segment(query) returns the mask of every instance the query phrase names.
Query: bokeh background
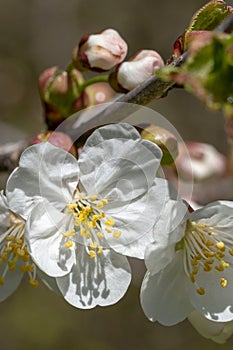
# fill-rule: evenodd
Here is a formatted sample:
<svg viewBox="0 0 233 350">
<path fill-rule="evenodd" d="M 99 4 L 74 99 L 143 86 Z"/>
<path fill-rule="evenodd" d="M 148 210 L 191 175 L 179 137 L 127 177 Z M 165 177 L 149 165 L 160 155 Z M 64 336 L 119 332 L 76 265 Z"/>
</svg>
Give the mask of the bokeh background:
<svg viewBox="0 0 233 350">
<path fill-rule="evenodd" d="M 84 34 L 96 32 L 108 27 L 116 28 L 128 43 L 130 56 L 140 48 L 157 49 L 165 60 L 171 55 L 173 42 L 184 30 L 194 12 L 206 2 L 201 0 L 190 1 L 182 0 L 165 1 L 157 0 L 97 0 L 0 0 L 0 143 L 11 142 L 32 136 L 44 128 L 41 106 L 37 90 L 37 78 L 44 69 L 54 65 L 64 68 L 70 60 L 72 49 Z M 29 287 L 25 281 L 14 295 L 0 305 L 0 350 L 26 350 L 30 349 L 57 350 L 105 350 L 130 349 L 145 350 L 212 349 L 230 350 L 233 346 L 233 339 L 223 346 L 218 345 L 199 336 L 187 321 L 170 328 L 150 323 L 142 313 L 139 303 L 139 290 L 144 271 L 142 262 L 134 261 L 132 265 L 134 274 L 133 283 L 124 299 L 114 306 L 87 311 L 77 310 L 66 303 L 59 297 L 41 285 L 36 289 Z M 173 124 L 185 140 L 196 140 L 211 143 L 221 152 L 226 153 L 227 147 L 222 116 L 220 113 L 207 111 L 199 101 L 181 89 L 177 89 L 170 92 L 166 98 L 151 103 L 150 107 L 159 112 Z M 1 179 L 1 188 L 3 188 L 7 174 L 2 174 Z M 233 1 L 228 1 L 228 5 L 233 5 Z"/>
</svg>

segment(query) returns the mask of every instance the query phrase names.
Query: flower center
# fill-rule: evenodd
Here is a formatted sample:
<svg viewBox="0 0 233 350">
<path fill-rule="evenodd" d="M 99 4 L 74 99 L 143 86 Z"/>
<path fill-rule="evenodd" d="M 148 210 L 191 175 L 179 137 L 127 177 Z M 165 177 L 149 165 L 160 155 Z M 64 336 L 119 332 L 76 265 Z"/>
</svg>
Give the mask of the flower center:
<svg viewBox="0 0 233 350">
<path fill-rule="evenodd" d="M 7 274 L 10 270 L 10 272 L 15 271 L 17 263 L 21 260 L 23 263 L 20 268 L 22 272 L 27 272 L 29 276 L 29 284 L 35 287 L 39 286 L 38 285 L 38 281 L 36 279 L 36 266 L 31 260 L 24 237 L 25 222 L 14 214 L 12 212 L 10 215 L 10 225 L 7 231 L 1 235 L 0 242 L 0 266 L 4 266 L 2 275 L 0 277 L 0 286 L 5 284 L 5 280 L 7 279 Z"/>
<path fill-rule="evenodd" d="M 222 274 L 219 280 L 221 287 L 225 288 L 228 282 L 226 278 L 224 278 L 224 270 L 229 267 L 229 263 L 226 261 L 227 257 L 227 253 L 233 256 L 233 248 L 229 248 L 227 244 L 233 244 L 231 236 L 215 227 L 208 226 L 204 224 L 188 221 L 186 227 L 185 235 L 181 241 L 176 244 L 176 250 L 184 249 L 184 267 L 186 274 L 190 279 L 197 286 L 196 290 L 198 294 L 203 295 L 205 294 L 205 289 L 197 284 L 196 279 L 197 274 L 201 272 L 208 273 L 214 269 Z"/>
<path fill-rule="evenodd" d="M 92 260 L 98 255 L 102 254 L 103 248 L 103 241 L 105 240 L 106 245 L 106 234 L 110 234 L 115 238 L 119 238 L 122 232 L 114 228 L 115 224 L 113 219 L 107 217 L 103 209 L 109 202 L 106 198 L 99 199 L 97 195 L 89 196 L 86 195 L 77 191 L 74 197 L 73 203 L 68 203 L 64 212 L 71 214 L 70 229 L 62 234 L 65 239 L 65 248 L 71 248 L 76 241 L 80 242 L 80 237 L 82 242 L 86 247 L 87 252 Z"/>
</svg>

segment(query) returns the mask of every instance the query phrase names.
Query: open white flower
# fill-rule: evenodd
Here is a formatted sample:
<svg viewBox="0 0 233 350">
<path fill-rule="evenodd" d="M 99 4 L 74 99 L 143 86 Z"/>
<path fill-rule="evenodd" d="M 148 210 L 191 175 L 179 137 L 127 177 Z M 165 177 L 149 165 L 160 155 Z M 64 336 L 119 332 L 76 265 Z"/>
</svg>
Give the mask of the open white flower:
<svg viewBox="0 0 233 350">
<path fill-rule="evenodd" d="M 193 310 L 197 310 L 206 318 L 213 321 L 224 322 L 233 320 L 233 210 L 231 202 L 222 201 L 210 204 L 190 214 L 188 218 L 173 231 L 164 225 L 163 230 L 157 227 L 154 243 L 149 245 L 146 251 L 145 260 L 148 269 L 141 288 L 141 302 L 144 312 L 151 321 L 158 321 L 165 325 L 173 325 L 185 319 Z M 172 220 L 171 215 L 168 215 L 168 219 Z"/>
<path fill-rule="evenodd" d="M 141 139 L 136 129 L 127 124 L 115 124 L 100 128 L 90 136 L 85 145 L 78 161 L 70 154 L 47 143 L 32 146 L 24 152 L 20 160 L 19 168 L 14 172 L 8 182 L 7 191 L 21 202 L 21 214 L 27 213 L 27 208 L 34 202 L 38 203 L 27 221 L 27 236 L 30 252 L 34 260 L 42 270 L 50 276 L 57 277 L 58 286 L 67 301 L 80 308 L 91 308 L 97 305 L 107 305 L 115 303 L 123 296 L 127 289 L 131 278 L 130 267 L 126 258 L 122 254 L 143 258 L 145 247 L 152 238 L 152 230 L 154 222 L 160 215 L 165 202 L 170 200 L 170 189 L 167 182 L 162 179 L 154 179 L 161 157 L 161 152 L 158 147 L 150 142 Z"/>
<path fill-rule="evenodd" d="M 14 198 L 10 196 L 8 198 L 0 191 L 0 301 L 4 301 L 8 297 L 17 289 L 22 279 L 24 274 L 28 275 L 29 284 L 34 287 L 38 287 L 38 277 L 51 289 L 59 293 L 58 287 L 55 279 L 48 276 L 38 269 L 34 262 L 32 261 L 25 238 L 25 220 L 11 210 L 11 206 L 17 207 L 17 202 L 14 204 Z"/>
<path fill-rule="evenodd" d="M 24 237 L 25 221 L 19 216 L 14 213 L 9 209 L 9 205 L 7 199 L 1 191 L 0 194 L 0 301 L 4 300 L 13 293 L 20 283 L 25 272 L 27 272 L 29 276 L 29 283 L 33 286 L 37 286 L 38 282 L 36 278 L 36 269 L 35 265 L 30 258 L 25 241 Z"/>
</svg>

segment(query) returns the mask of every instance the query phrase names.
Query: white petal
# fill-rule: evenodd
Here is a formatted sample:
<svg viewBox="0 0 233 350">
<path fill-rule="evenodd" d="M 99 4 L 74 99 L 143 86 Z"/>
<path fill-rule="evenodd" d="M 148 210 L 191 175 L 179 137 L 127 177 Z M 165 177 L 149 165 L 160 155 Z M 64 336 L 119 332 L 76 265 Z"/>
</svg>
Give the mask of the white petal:
<svg viewBox="0 0 233 350">
<path fill-rule="evenodd" d="M 218 203 L 220 202 L 215 202 L 207 205 L 193 212 L 190 216 L 192 221 L 197 221 L 203 224 L 204 224 L 221 229 L 228 233 L 233 234 L 233 208 L 229 206 L 221 204 Z"/>
<path fill-rule="evenodd" d="M 224 323 L 222 322 L 214 322 L 207 319 L 198 311 L 196 310 L 189 315 L 188 319 L 195 329 L 204 337 L 208 339 L 210 339 L 220 344 L 224 344 L 228 338 L 232 335 L 233 331 L 233 321 Z"/>
<path fill-rule="evenodd" d="M 65 299 L 71 304 L 76 307 L 84 309 L 91 309 L 98 305 L 103 306 L 111 305 L 119 301 L 123 296 L 127 290 L 131 279 L 130 267 L 126 257 L 120 255 L 110 250 L 103 250 L 102 254 L 93 259 L 88 255 L 84 247 L 80 246 L 77 252 L 77 263 L 73 267 L 70 274 L 57 278 L 58 285 Z"/>
<path fill-rule="evenodd" d="M 228 206 L 232 208 L 233 208 L 233 201 L 229 201 L 221 200 L 217 202 L 223 205 Z"/>
<path fill-rule="evenodd" d="M 3 193 L 3 191 L 0 191 L 0 234 L 4 232 L 10 224 L 10 214 L 7 203 L 7 200 Z"/>
<path fill-rule="evenodd" d="M 233 320 L 233 269 L 230 267 L 221 272 L 214 269 L 208 272 L 199 272 L 196 276 L 196 280 L 199 287 L 205 288 L 205 295 L 199 295 L 196 291 L 196 287 L 193 283 L 189 282 L 189 288 L 190 300 L 193 305 L 195 309 L 199 310 L 206 318 L 213 321 L 222 322 L 227 322 Z M 224 289 L 220 283 L 221 278 L 227 279 L 227 285 Z"/>
<path fill-rule="evenodd" d="M 140 258 L 144 258 L 145 248 L 156 239 L 156 234 L 158 231 L 158 238 L 160 241 L 162 235 L 166 235 L 166 245 L 169 240 L 168 232 L 178 226 L 186 213 L 187 209 L 183 202 L 171 199 L 173 196 L 172 189 L 166 180 L 157 178 L 152 186 L 145 196 L 115 208 L 116 204 L 115 201 L 112 207 L 110 206 L 106 207 L 106 215 L 113 218 L 115 222 L 113 229 L 116 227 L 123 234 L 116 240 L 112 235 L 108 235 L 108 243 L 115 251 L 128 256 Z M 182 233 L 178 235 L 177 241 L 181 239 Z M 172 222 L 171 223 L 168 228 L 168 222 Z"/>
<path fill-rule="evenodd" d="M 78 169 L 77 160 L 69 153 L 46 142 L 44 142 L 27 148 L 23 153 L 20 159 L 19 166 L 11 175 L 8 180 L 6 188 L 7 197 L 9 201 L 9 205 L 11 209 L 26 218 L 35 204 L 43 198 L 48 199 L 53 205 L 59 209 L 63 209 L 67 202 L 69 202 L 76 187 L 78 182 Z"/>
<path fill-rule="evenodd" d="M 66 275 L 71 270 L 74 260 L 74 254 L 73 247 L 69 249 L 64 246 L 64 239 L 62 233 L 68 230 L 66 228 L 67 216 L 61 213 L 50 205 L 49 203 L 44 201 L 38 204 L 33 210 L 26 223 L 25 235 L 31 256 L 40 269 L 50 276 L 54 277 Z"/>
<path fill-rule="evenodd" d="M 174 257 L 175 253 L 175 245 L 181 240 L 184 235 L 186 224 L 186 219 L 182 218 L 187 214 L 187 209 L 183 202 L 178 200 L 171 200 L 166 202 L 165 207 L 162 214 L 157 222 L 154 227 L 154 241 L 147 248 L 145 254 L 145 263 L 147 267 L 151 274 L 155 274 L 164 268 L 171 262 Z"/>
<path fill-rule="evenodd" d="M 42 282 L 52 291 L 60 295 L 61 295 L 60 289 L 58 287 L 57 282 L 55 277 L 51 277 L 46 274 L 37 267 L 37 275 Z"/>
<path fill-rule="evenodd" d="M 143 194 L 152 184 L 156 172 L 160 163 L 162 153 L 158 147 L 149 141 L 143 140 L 139 137 L 136 139 L 131 137 L 132 133 L 130 127 L 130 132 L 126 138 L 127 129 L 120 124 L 114 124 L 113 128 L 108 128 L 95 136 L 95 131 L 85 145 L 78 162 L 80 167 L 80 181 L 86 192 L 90 194 L 98 194 L 111 200 L 124 202 Z M 119 125 L 119 130 L 117 133 L 116 129 Z M 120 135 L 123 127 L 122 136 Z"/>
<path fill-rule="evenodd" d="M 178 252 L 171 263 L 164 269 L 157 274 L 153 275 L 147 272 L 143 281 L 141 291 L 141 304 L 144 311 L 149 320 L 154 322 L 157 321 L 162 324 L 168 326 L 176 324 L 182 321 L 190 314 L 193 309 L 189 301 L 185 283 L 185 276 L 183 268 L 183 256 L 182 252 Z"/>
<path fill-rule="evenodd" d="M 140 139 L 140 135 L 136 129 L 136 128 L 129 124 L 125 123 L 120 123 L 116 124 L 112 124 L 101 127 L 95 130 L 87 140 L 86 140 L 83 151 L 86 151 L 87 148 L 94 147 L 101 143 L 105 142 L 106 140 L 115 139 L 124 139 L 126 140 L 131 139 L 135 140 Z"/>
<path fill-rule="evenodd" d="M 18 261 L 16 265 L 16 269 L 14 271 L 10 271 L 8 270 L 5 276 L 5 283 L 2 285 L 0 285 L 0 302 L 3 301 L 11 295 L 18 287 L 21 281 L 23 276 L 23 272 L 20 270 L 21 266 L 25 264 L 21 260 L 19 261 Z M 2 265 L 0 267 L 0 277 L 2 276 L 5 269 L 8 269 L 7 265 L 7 261 Z"/>
<path fill-rule="evenodd" d="M 115 222 L 113 229 L 115 228 L 121 231 L 121 236 L 117 239 L 110 235 L 106 234 L 109 245 L 117 252 L 128 256 L 140 258 L 140 259 L 144 258 L 145 248 L 154 240 L 153 233 L 154 227 L 160 220 L 164 221 L 164 216 L 168 222 L 166 206 L 169 202 L 174 201 L 170 199 L 170 185 L 165 179 L 156 179 L 153 185 L 147 193 L 134 201 L 130 201 L 124 205 L 113 207 L 116 206 L 115 202 L 107 207 L 106 208 L 106 215 L 112 217 Z M 161 231 L 164 234 L 164 226 L 163 224 Z M 185 212 L 187 208 L 183 205 Z"/>
</svg>

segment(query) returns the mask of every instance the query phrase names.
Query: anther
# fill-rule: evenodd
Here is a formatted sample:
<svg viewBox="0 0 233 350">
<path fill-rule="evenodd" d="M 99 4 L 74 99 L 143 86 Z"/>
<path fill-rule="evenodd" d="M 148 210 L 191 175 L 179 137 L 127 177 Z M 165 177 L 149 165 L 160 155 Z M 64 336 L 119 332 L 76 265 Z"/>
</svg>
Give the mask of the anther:
<svg viewBox="0 0 233 350">
<path fill-rule="evenodd" d="M 119 238 L 121 235 L 121 231 L 117 230 L 114 230 L 113 234 L 114 238 Z"/>
<path fill-rule="evenodd" d="M 203 295 L 205 294 L 205 289 L 201 287 L 196 290 L 198 294 Z"/>
<path fill-rule="evenodd" d="M 225 278 L 221 278 L 220 281 L 221 286 L 224 288 L 227 286 L 227 280 Z"/>
<path fill-rule="evenodd" d="M 73 242 L 70 240 L 68 241 L 63 245 L 67 248 L 71 248 L 73 246 Z"/>
<path fill-rule="evenodd" d="M 110 218 L 106 220 L 105 223 L 106 225 L 110 226 L 114 226 L 115 223 L 113 219 Z"/>
</svg>

